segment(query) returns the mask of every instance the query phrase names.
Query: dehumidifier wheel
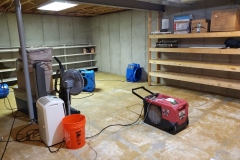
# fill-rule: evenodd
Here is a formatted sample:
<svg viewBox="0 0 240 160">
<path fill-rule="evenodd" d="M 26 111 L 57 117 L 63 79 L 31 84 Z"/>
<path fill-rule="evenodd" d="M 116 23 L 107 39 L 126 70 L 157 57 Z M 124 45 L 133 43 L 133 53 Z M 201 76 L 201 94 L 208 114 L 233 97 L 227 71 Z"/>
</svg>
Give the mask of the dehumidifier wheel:
<svg viewBox="0 0 240 160">
<path fill-rule="evenodd" d="M 171 134 L 175 134 L 177 130 L 175 125 L 172 126 L 168 128 L 168 132 Z"/>
</svg>

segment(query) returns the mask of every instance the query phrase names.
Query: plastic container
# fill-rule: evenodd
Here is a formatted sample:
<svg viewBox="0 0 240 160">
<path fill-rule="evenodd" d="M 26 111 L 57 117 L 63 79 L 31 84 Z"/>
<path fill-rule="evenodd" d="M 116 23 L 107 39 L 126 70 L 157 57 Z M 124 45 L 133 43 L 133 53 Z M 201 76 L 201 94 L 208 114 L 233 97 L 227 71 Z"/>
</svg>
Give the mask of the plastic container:
<svg viewBox="0 0 240 160">
<path fill-rule="evenodd" d="M 62 119 L 62 122 L 64 131 L 66 146 L 69 149 L 77 149 L 83 147 L 85 144 L 85 128 L 86 120 L 84 115 L 80 114 L 74 114 L 67 116 Z"/>
</svg>

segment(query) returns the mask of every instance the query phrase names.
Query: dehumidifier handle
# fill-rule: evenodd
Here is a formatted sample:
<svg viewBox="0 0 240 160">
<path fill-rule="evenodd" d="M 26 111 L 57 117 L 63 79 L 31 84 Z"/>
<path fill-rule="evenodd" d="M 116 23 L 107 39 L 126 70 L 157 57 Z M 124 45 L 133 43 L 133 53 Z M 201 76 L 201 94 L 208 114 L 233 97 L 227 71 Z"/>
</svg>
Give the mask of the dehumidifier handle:
<svg viewBox="0 0 240 160">
<path fill-rule="evenodd" d="M 140 95 L 135 92 L 135 90 L 142 89 L 152 94 L 155 94 L 144 87 L 142 86 L 140 87 L 134 88 L 132 89 L 132 93 L 141 99 L 145 99 L 144 98 L 140 96 Z"/>
<path fill-rule="evenodd" d="M 58 83 L 59 74 L 60 70 L 58 69 L 57 69 L 55 77 L 55 91 L 58 93 L 60 93 L 60 90 L 57 89 L 57 83 L 58 85 L 57 81 Z"/>
</svg>

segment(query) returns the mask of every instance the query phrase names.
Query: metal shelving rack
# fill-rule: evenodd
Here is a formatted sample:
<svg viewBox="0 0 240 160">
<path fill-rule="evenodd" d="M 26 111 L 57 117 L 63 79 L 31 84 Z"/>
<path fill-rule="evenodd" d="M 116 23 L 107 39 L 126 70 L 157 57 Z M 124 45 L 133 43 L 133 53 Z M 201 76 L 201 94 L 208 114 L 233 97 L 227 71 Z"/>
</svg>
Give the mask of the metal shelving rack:
<svg viewBox="0 0 240 160">
<path fill-rule="evenodd" d="M 68 49 L 85 48 L 96 48 L 96 45 L 92 45 L 88 44 L 90 45 L 66 45 L 48 46 L 41 46 L 44 47 L 49 47 L 53 49 L 53 51 L 56 50 L 63 50 L 63 54 L 59 54 L 53 55 L 59 58 L 64 58 L 64 62 L 63 60 L 62 63 L 65 67 L 67 70 L 68 66 L 68 65 L 75 64 L 76 66 L 79 64 L 86 64 L 86 66 L 82 67 L 74 68 L 78 70 L 81 69 L 98 69 L 98 67 L 94 64 L 98 61 L 94 60 L 94 55 L 98 54 L 96 52 L 92 53 L 79 53 L 77 52 L 73 54 L 68 54 Z M 7 53 L 18 54 L 18 52 L 19 48 L 15 47 L 13 48 L 0 48 L 0 54 L 3 53 Z M 5 59 L 0 59 L 0 63 L 15 63 L 17 58 L 11 58 L 7 59 L 3 58 Z M 78 57 L 80 56 L 87 56 L 87 60 L 74 60 L 70 61 L 66 58 L 71 57 Z M 13 66 L 7 69 L 0 69 L 0 73 L 16 71 L 16 66 L 13 65 Z M 15 77 L 10 77 L 12 78 L 7 78 L 3 79 L 3 82 L 8 82 L 15 81 L 18 79 Z M 53 67 L 58 65 L 57 63 L 53 63 Z M 54 75 L 57 72 L 53 72 Z M 52 61 L 55 62 L 55 60 Z"/>
</svg>

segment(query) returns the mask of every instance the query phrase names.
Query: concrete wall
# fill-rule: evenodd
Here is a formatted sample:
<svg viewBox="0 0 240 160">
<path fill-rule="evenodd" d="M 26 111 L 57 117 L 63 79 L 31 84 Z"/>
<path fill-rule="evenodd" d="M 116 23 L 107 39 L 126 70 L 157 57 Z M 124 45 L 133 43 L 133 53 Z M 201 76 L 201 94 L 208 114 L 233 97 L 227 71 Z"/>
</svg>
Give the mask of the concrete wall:
<svg viewBox="0 0 240 160">
<path fill-rule="evenodd" d="M 125 75 L 128 64 L 133 63 L 139 63 L 142 68 L 143 66 L 143 73 L 142 80 L 147 81 L 147 21 L 148 11 L 126 11 L 124 12 L 116 13 L 90 18 L 91 28 L 91 38 L 92 43 L 97 45 L 97 52 L 99 52 L 96 57 L 97 61 L 97 65 L 100 71 L 121 75 Z M 158 15 L 155 12 L 154 15 Z"/>
<path fill-rule="evenodd" d="M 46 15 L 38 15 L 24 14 L 23 18 L 26 40 L 26 46 L 32 46 L 37 47 L 43 45 L 60 45 L 67 44 L 65 45 L 84 44 L 89 43 L 89 37 L 88 24 L 89 18 L 73 17 L 56 16 Z M 3 12 L 0 16 L 0 47 L 9 47 L 20 46 L 19 41 L 17 25 L 16 15 L 12 13 L 4 14 Z M 6 53 L 0 53 L 0 59 L 16 58 L 19 57 L 17 52 L 14 53 L 8 52 Z M 0 69 L 7 68 L 15 68 L 15 62 L 9 62 L 7 63 L 0 63 Z M 86 56 L 77 57 L 67 57 L 67 61 L 72 61 L 90 59 Z M 82 52 L 82 49 L 67 49 L 67 54 L 80 53 Z M 15 77 L 15 72 L 4 72 L 2 77 L 5 78 L 11 77 Z M 77 64 L 69 65 L 69 68 L 75 67 L 78 68 L 89 64 L 83 63 L 85 64 Z M 53 55 L 63 54 L 63 50 L 53 50 Z M 65 60 L 64 58 L 59 58 L 63 63 Z M 54 71 L 55 71 L 57 67 L 54 67 Z"/>
<path fill-rule="evenodd" d="M 26 45 L 29 46 L 52 45 L 65 44 L 71 44 L 88 43 L 89 36 L 87 30 L 88 18 L 70 17 L 59 16 L 39 15 L 24 14 L 23 17 L 26 39 Z M 6 14 L 2 13 L 0 16 L 0 47 L 4 47 L 19 46 L 18 30 L 17 29 L 16 15 L 11 13 Z"/>
</svg>

